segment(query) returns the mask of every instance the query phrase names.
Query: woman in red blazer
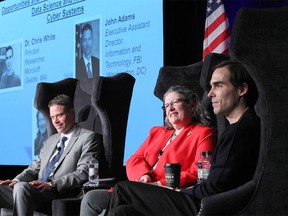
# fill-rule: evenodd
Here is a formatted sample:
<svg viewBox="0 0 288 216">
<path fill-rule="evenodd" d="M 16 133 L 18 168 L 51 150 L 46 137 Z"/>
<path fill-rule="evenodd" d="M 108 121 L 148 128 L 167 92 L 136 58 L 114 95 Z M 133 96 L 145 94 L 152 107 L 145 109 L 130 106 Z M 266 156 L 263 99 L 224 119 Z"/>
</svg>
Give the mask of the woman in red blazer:
<svg viewBox="0 0 288 216">
<path fill-rule="evenodd" d="M 197 180 L 197 163 L 200 157 L 201 151 L 213 151 L 217 140 L 216 133 L 211 125 L 211 119 L 195 93 L 189 88 L 182 86 L 173 86 L 168 89 L 163 98 L 164 104 L 162 108 L 165 112 L 166 116 L 165 121 L 165 126 L 157 126 L 152 128 L 148 137 L 140 147 L 128 160 L 126 164 L 126 168 L 128 180 L 160 185 L 166 185 L 164 165 L 167 163 L 181 163 L 180 187 L 186 187 L 196 184 Z M 80 215 L 98 215 L 107 207 L 111 194 L 104 190 L 92 190 L 87 193 L 82 200 L 81 205 L 81 210 Z"/>
<path fill-rule="evenodd" d="M 216 135 L 210 124 L 210 118 L 195 93 L 186 87 L 180 86 L 173 86 L 165 94 L 163 100 L 164 102 L 163 109 L 166 115 L 165 126 L 157 126 L 152 128 L 148 137 L 140 147 L 128 160 L 126 164 L 127 175 L 129 180 L 139 181 L 145 183 L 154 183 L 160 185 L 166 185 L 164 164 L 169 163 L 181 163 L 180 187 L 186 187 L 196 184 L 197 180 L 197 163 L 200 157 L 200 153 L 204 151 L 213 151 L 216 140 Z"/>
</svg>

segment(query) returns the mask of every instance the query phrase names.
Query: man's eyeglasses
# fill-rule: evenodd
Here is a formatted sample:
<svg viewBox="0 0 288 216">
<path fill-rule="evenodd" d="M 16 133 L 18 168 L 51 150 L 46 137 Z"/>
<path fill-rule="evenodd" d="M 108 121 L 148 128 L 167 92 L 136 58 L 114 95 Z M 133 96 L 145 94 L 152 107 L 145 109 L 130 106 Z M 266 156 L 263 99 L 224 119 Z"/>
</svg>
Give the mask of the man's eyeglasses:
<svg viewBox="0 0 288 216">
<path fill-rule="evenodd" d="M 169 106 L 173 106 L 182 102 L 187 102 L 190 100 L 180 99 L 176 99 L 172 101 L 172 102 L 164 104 L 161 108 L 164 110 L 166 110 Z"/>
</svg>

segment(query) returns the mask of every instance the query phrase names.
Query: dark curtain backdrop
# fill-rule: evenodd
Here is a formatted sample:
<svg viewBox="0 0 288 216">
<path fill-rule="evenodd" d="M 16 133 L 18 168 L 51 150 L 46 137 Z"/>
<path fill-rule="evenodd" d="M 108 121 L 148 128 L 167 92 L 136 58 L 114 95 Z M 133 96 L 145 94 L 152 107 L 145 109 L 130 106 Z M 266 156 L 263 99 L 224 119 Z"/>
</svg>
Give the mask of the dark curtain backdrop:
<svg viewBox="0 0 288 216">
<path fill-rule="evenodd" d="M 164 66 L 177 66 L 188 65 L 202 60 L 202 52 L 206 10 L 206 0 L 164 0 L 163 4 L 164 24 Z M 232 31 L 235 17 L 238 10 L 243 7 L 252 8 L 267 8 L 288 6 L 288 0 L 224 0 L 225 9 L 229 20 L 230 28 Z"/>
<path fill-rule="evenodd" d="M 229 23 L 232 28 L 233 28 L 234 19 L 237 12 L 239 8 L 243 7 L 252 8 L 264 8 L 283 7 L 287 7 L 288 5 L 288 0 L 224 0 L 225 9 L 227 13 L 229 19 Z"/>
</svg>

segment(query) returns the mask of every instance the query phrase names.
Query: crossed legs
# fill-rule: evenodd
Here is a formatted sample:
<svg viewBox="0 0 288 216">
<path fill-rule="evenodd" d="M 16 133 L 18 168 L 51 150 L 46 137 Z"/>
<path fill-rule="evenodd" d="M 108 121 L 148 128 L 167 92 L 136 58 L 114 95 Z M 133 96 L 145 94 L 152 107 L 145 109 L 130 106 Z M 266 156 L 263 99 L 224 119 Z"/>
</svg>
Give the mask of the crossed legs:
<svg viewBox="0 0 288 216">
<path fill-rule="evenodd" d="M 148 215 L 154 216 L 166 215 L 164 216 L 173 215 L 197 215 L 199 209 L 199 205 L 192 197 L 187 194 L 179 192 L 174 191 L 166 188 L 137 182 L 125 181 L 126 182 L 121 182 L 116 185 L 112 194 L 109 205 L 106 212 L 106 215 L 111 216 Z"/>
<path fill-rule="evenodd" d="M 111 197 L 111 193 L 106 189 L 95 189 L 97 190 L 92 190 L 87 193 L 86 193 L 81 202 L 81 205 L 80 216 L 94 216 L 99 215 L 107 208 L 109 201 Z"/>
</svg>

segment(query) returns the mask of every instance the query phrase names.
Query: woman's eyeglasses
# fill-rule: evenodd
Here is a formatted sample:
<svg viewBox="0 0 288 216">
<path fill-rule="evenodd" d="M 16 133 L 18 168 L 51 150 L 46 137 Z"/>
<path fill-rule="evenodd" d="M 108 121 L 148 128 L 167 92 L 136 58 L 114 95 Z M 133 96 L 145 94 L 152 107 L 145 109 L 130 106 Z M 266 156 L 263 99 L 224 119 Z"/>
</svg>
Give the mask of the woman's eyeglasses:
<svg viewBox="0 0 288 216">
<path fill-rule="evenodd" d="M 174 99 L 172 102 L 164 104 L 161 108 L 164 110 L 166 110 L 169 106 L 173 106 L 182 102 L 187 102 L 190 100 L 180 99 Z"/>
</svg>

